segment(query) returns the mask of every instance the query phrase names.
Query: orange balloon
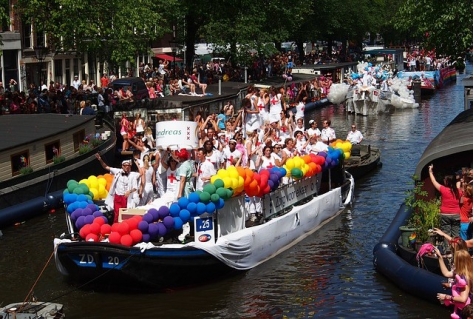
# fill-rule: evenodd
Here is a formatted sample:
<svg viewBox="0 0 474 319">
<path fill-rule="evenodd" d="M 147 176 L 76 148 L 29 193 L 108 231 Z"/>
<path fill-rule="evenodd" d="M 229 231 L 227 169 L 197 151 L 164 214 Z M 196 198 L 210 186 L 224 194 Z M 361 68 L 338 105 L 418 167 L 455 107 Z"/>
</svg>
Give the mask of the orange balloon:
<svg viewBox="0 0 474 319">
<path fill-rule="evenodd" d="M 247 176 L 244 181 L 244 185 L 245 187 L 249 185 L 252 181 L 253 180 L 252 178 Z"/>
<path fill-rule="evenodd" d="M 239 175 L 240 176 L 242 176 L 245 180 L 246 174 L 246 172 L 244 168 L 240 166 L 237 167 L 237 171 Z"/>
<path fill-rule="evenodd" d="M 305 163 L 308 164 L 312 161 L 311 156 L 307 155 L 305 155 L 302 157 Z"/>
</svg>

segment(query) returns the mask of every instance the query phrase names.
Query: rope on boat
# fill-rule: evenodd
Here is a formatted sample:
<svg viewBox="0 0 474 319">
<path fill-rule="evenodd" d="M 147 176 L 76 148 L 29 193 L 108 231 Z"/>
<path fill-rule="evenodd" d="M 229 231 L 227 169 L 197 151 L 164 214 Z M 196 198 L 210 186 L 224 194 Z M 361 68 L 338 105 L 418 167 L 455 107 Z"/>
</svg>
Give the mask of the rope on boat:
<svg viewBox="0 0 474 319">
<path fill-rule="evenodd" d="M 53 251 L 48 259 L 48 260 L 41 271 L 34 283 L 24 300 L 18 312 L 20 312 L 27 303 L 27 301 L 33 293 L 33 291 L 40 278 L 44 272 L 49 263 L 54 255 L 54 251 Z"/>
</svg>

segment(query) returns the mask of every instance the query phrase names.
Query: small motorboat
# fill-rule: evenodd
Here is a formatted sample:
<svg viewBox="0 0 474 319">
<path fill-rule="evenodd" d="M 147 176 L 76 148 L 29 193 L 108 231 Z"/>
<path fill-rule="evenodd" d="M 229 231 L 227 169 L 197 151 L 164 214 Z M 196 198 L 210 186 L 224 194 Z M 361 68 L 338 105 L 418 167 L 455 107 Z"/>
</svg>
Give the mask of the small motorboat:
<svg viewBox="0 0 474 319">
<path fill-rule="evenodd" d="M 349 159 L 345 160 L 344 165 L 345 169 L 352 175 L 354 179 L 358 179 L 362 177 L 371 171 L 378 167 L 382 165 L 381 160 L 380 162 L 381 154 L 380 149 L 377 148 L 370 145 L 353 145 L 351 151 L 351 155 Z"/>
<path fill-rule="evenodd" d="M 63 305 L 58 303 L 46 302 L 34 301 L 32 302 L 25 302 L 13 303 L 6 306 L 0 309 L 0 318 L 5 319 L 9 318 L 22 319 L 61 319 L 66 317 L 63 311 Z"/>
</svg>

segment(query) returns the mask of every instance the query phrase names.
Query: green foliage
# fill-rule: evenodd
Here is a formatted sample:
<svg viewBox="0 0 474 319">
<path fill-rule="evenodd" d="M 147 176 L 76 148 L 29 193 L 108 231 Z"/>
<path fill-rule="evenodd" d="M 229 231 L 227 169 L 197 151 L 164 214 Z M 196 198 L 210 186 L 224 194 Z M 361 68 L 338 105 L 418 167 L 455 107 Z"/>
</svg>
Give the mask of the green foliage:
<svg viewBox="0 0 474 319">
<path fill-rule="evenodd" d="M 54 156 L 53 159 L 53 164 L 58 164 L 64 162 L 66 158 L 64 158 L 66 157 L 61 155 L 59 156 Z"/>
<path fill-rule="evenodd" d="M 93 148 L 91 144 L 80 144 L 79 147 L 79 153 L 80 155 L 90 152 L 92 149 Z"/>
<path fill-rule="evenodd" d="M 425 200 L 429 193 L 423 190 L 423 182 L 420 182 L 414 175 L 412 179 L 415 183 L 414 187 L 406 192 L 405 205 L 413 210 L 407 225 L 416 229 L 417 239 L 422 242 L 426 242 L 429 236 L 428 229 L 439 228 L 440 222 L 439 212 L 440 204 L 440 199 Z"/>
<path fill-rule="evenodd" d="M 19 171 L 21 175 L 25 175 L 29 174 L 33 172 L 33 170 L 30 166 L 26 166 L 26 167 L 19 168 L 21 169 Z"/>
<path fill-rule="evenodd" d="M 473 32 L 472 28 L 473 22 L 473 2 L 470 0 L 446 0 L 442 1 L 434 0 L 405 0 L 399 9 L 393 21 L 396 29 L 404 33 L 411 38 L 423 42 L 424 47 L 431 49 L 436 49 L 437 53 L 449 56 L 454 59 L 466 52 L 467 48 L 472 47 L 473 39 Z"/>
</svg>

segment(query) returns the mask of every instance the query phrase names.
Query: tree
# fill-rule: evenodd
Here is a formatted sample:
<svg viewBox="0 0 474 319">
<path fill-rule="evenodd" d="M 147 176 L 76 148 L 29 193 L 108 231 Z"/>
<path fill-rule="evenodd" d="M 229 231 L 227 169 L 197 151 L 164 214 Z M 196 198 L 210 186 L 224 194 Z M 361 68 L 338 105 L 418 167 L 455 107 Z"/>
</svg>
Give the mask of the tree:
<svg viewBox="0 0 474 319">
<path fill-rule="evenodd" d="M 48 47 L 57 52 L 66 51 L 86 52 L 98 56 L 100 60 L 116 63 L 122 63 L 126 61 L 134 60 L 137 54 L 145 52 L 149 49 L 149 43 L 153 40 L 160 37 L 171 28 L 164 13 L 175 4 L 176 0 L 159 1 L 151 0 L 141 0 L 132 2 L 120 0 L 107 0 L 99 1 L 85 0 L 81 1 L 71 0 L 18 0 L 18 9 L 22 18 L 30 20 L 37 32 L 44 32 L 48 34 Z"/>
<path fill-rule="evenodd" d="M 463 56 L 467 48 L 472 47 L 473 37 L 473 32 L 472 28 L 473 24 L 473 4 L 472 0 L 446 0 L 442 1 L 432 0 L 405 0 L 394 19 L 396 28 L 401 31 L 412 36 L 421 42 L 424 47 L 428 49 L 435 49 L 438 54 L 446 55 L 454 59 L 459 56 Z"/>
</svg>

